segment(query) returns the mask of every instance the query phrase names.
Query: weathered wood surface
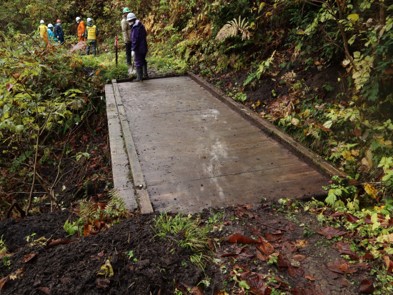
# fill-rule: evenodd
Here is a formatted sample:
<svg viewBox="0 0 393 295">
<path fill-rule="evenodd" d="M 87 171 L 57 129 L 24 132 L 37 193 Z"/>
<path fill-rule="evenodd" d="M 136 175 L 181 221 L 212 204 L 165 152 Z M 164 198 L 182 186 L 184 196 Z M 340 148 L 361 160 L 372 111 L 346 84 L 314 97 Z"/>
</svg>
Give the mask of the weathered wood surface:
<svg viewBox="0 0 393 295">
<path fill-rule="evenodd" d="M 137 201 L 145 213 L 151 211 L 145 207 L 150 200 L 153 210 L 192 213 L 210 207 L 220 207 L 241 204 L 256 204 L 265 199 L 274 200 L 281 198 L 303 198 L 325 194 L 321 187 L 328 184 L 328 177 L 304 160 L 300 158 L 284 145 L 253 124 L 237 111 L 213 96 L 210 92 L 187 76 L 182 77 L 154 79 L 141 82 L 112 83 L 127 119 L 123 127 L 132 136 L 132 140 L 124 142 L 127 148 L 136 151 L 130 166 L 136 165 L 143 175 L 143 184 L 135 188 L 138 196 L 138 189 L 144 189 L 142 199 Z"/>
</svg>

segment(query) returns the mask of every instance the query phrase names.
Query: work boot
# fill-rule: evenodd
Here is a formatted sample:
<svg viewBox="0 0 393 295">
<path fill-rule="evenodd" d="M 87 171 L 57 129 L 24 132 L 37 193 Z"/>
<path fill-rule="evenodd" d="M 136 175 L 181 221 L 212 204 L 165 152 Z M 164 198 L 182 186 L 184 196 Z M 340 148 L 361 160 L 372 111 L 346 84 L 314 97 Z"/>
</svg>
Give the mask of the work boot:
<svg viewBox="0 0 393 295">
<path fill-rule="evenodd" d="M 143 79 L 149 79 L 147 68 L 147 64 L 144 64 L 143 67 Z"/>
<path fill-rule="evenodd" d="M 136 67 L 136 71 L 137 77 L 135 81 L 136 82 L 142 81 L 143 79 L 143 71 L 142 67 Z"/>
<path fill-rule="evenodd" d="M 128 73 L 130 77 L 133 76 L 137 75 L 136 74 L 136 70 L 135 66 L 130 64 L 129 66 L 128 64 Z"/>
</svg>

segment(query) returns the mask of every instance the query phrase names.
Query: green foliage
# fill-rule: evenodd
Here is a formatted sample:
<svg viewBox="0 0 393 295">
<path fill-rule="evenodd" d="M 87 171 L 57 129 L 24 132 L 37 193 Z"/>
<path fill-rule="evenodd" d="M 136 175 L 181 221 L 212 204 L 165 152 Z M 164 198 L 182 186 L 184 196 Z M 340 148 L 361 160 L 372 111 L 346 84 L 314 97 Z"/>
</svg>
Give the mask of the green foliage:
<svg viewBox="0 0 393 295">
<path fill-rule="evenodd" d="M 336 176 L 331 179 L 335 182 L 325 189 L 328 190 L 328 195 L 325 200 L 327 204 L 335 208 L 345 208 L 346 204 L 343 202 L 347 201 L 347 206 L 351 206 L 352 209 L 359 209 L 359 201 L 357 200 L 356 193 L 357 191 L 355 186 L 346 184 L 347 180 L 341 179 Z"/>
<path fill-rule="evenodd" d="M 247 95 L 245 93 L 239 92 L 240 93 L 236 93 L 233 98 L 236 101 L 242 102 L 242 103 L 246 101 L 247 99 Z"/>
<path fill-rule="evenodd" d="M 95 221 L 104 221 L 110 224 L 117 222 L 121 218 L 125 218 L 127 215 L 127 210 L 124 201 L 118 196 L 116 192 L 112 191 L 110 194 L 111 198 L 103 208 L 97 204 L 87 200 L 83 200 L 79 202 L 79 214 L 82 224 L 94 224 Z"/>
<path fill-rule="evenodd" d="M 67 234 L 71 236 L 77 234 L 82 235 L 83 227 L 83 222 L 81 218 L 77 219 L 78 220 L 71 222 L 73 221 L 66 220 L 65 225 L 64 223 L 63 228 Z"/>
<path fill-rule="evenodd" d="M 261 62 L 258 66 L 256 71 L 248 75 L 244 82 L 243 81 L 243 86 L 246 86 L 253 82 L 254 80 L 258 80 L 261 79 L 262 75 L 263 75 L 272 67 L 274 59 L 274 54 L 275 56 L 276 51 L 273 51 L 273 52 L 269 58 Z"/>
<path fill-rule="evenodd" d="M 190 261 L 199 267 L 204 268 L 205 263 L 208 258 L 207 254 L 209 251 L 209 241 L 208 234 L 210 231 L 210 226 L 204 226 L 199 224 L 198 220 L 194 220 L 189 216 L 184 216 L 180 214 L 173 216 L 166 214 L 161 214 L 155 218 L 154 228 L 158 237 L 166 239 L 174 239 L 180 247 L 191 250 Z"/>
<path fill-rule="evenodd" d="M 135 263 L 136 262 L 138 261 L 138 258 L 136 258 L 133 250 L 131 250 L 126 253 L 126 254 L 129 260 Z"/>
</svg>

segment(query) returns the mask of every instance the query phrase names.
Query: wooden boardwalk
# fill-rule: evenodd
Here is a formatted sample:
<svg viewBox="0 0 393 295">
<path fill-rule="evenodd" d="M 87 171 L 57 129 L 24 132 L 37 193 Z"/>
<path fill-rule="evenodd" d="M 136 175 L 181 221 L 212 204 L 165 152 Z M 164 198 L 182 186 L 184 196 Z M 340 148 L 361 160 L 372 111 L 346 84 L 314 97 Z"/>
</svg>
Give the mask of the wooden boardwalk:
<svg viewBox="0 0 393 295">
<path fill-rule="evenodd" d="M 115 188 L 119 190 L 130 209 L 140 209 L 143 214 L 152 211 L 194 213 L 210 207 L 220 207 L 241 204 L 257 204 L 264 200 L 276 200 L 280 198 L 304 198 L 323 195 L 322 186 L 328 185 L 329 175 L 339 173 L 311 153 L 296 143 L 288 144 L 291 140 L 268 123 L 249 114 L 240 106 L 233 102 L 225 103 L 210 92 L 214 87 L 204 87 L 188 76 L 146 80 L 141 83 L 114 83 L 106 85 L 106 95 Z M 289 139 L 283 145 L 283 138 Z"/>
</svg>

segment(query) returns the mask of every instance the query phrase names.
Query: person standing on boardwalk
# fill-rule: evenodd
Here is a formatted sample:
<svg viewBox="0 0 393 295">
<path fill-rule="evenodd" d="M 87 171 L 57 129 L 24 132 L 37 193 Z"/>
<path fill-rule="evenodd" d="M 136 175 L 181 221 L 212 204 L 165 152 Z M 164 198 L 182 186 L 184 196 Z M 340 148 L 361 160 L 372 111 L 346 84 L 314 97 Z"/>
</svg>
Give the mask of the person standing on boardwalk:
<svg viewBox="0 0 393 295">
<path fill-rule="evenodd" d="M 90 48 L 92 48 L 92 53 L 93 51 L 94 56 L 96 56 L 97 50 L 97 41 L 98 31 L 96 25 L 93 25 L 93 21 L 91 18 L 87 18 L 87 26 L 85 32 L 85 37 L 87 38 L 87 42 L 86 53 L 88 56 L 90 53 Z"/>
<path fill-rule="evenodd" d="M 44 20 L 40 20 L 40 23 L 39 28 L 38 28 L 41 39 L 42 39 L 46 46 L 48 46 L 48 28 L 45 24 Z"/>
<path fill-rule="evenodd" d="M 59 19 L 57 19 L 56 24 L 54 30 L 54 34 L 56 39 L 62 44 L 64 43 L 64 33 L 61 24 L 61 20 Z"/>
<path fill-rule="evenodd" d="M 85 41 L 84 32 L 85 34 L 85 29 L 86 29 L 84 21 L 83 21 L 80 16 L 76 17 L 76 23 L 78 24 L 77 31 L 78 42 L 83 41 Z"/>
<path fill-rule="evenodd" d="M 131 27 L 131 32 L 130 36 L 131 42 L 131 49 L 134 56 L 134 60 L 136 68 L 137 78 L 135 81 L 141 81 L 144 79 L 148 79 L 146 56 L 148 51 L 147 39 L 147 35 L 146 30 L 144 26 L 141 21 L 137 19 L 134 13 L 128 13 L 127 17 L 127 21 L 128 21 Z"/>
<path fill-rule="evenodd" d="M 130 33 L 131 29 L 130 26 L 127 21 L 127 16 L 130 11 L 128 7 L 124 7 L 122 13 L 123 11 L 123 16 L 121 22 L 121 28 L 122 32 L 123 40 L 125 44 L 126 58 L 127 65 L 130 67 L 131 65 L 131 57 L 132 59 L 131 50 L 131 44 Z"/>
</svg>

